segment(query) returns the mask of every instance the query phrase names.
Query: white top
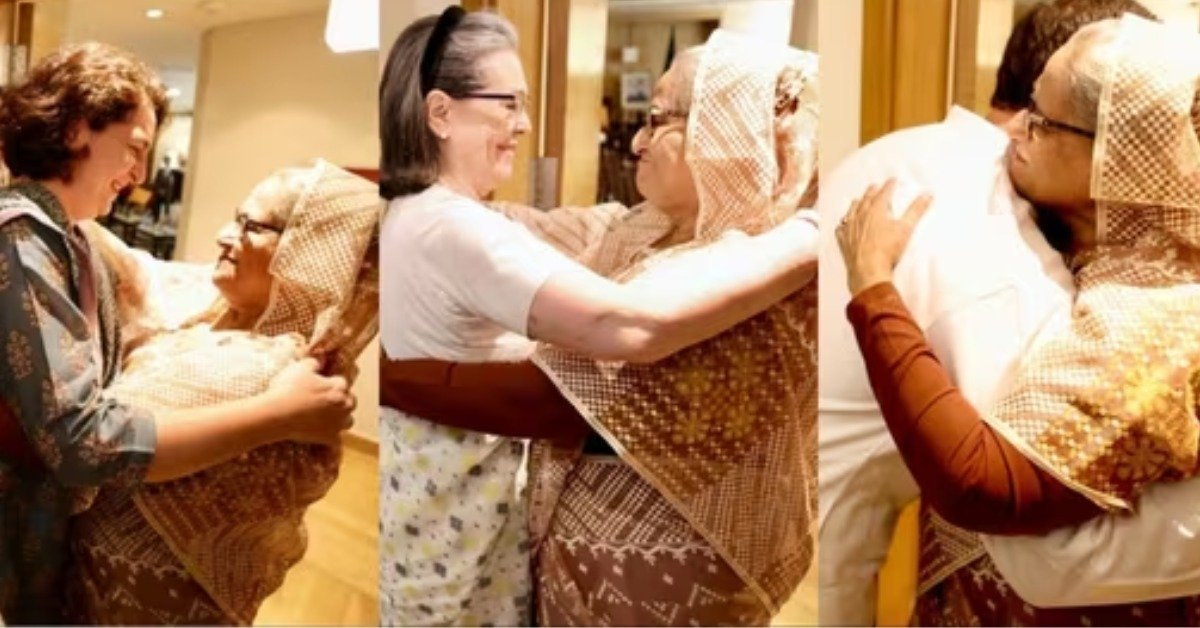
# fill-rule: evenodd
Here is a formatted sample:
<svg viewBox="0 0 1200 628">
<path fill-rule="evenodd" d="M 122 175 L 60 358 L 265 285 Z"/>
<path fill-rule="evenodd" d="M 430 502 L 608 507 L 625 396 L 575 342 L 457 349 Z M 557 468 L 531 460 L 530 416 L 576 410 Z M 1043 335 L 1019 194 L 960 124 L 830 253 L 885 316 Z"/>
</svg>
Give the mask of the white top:
<svg viewBox="0 0 1200 628">
<path fill-rule="evenodd" d="M 390 359 L 428 358 L 472 362 L 521 360 L 530 354 L 534 344 L 525 336 L 529 312 L 535 293 L 555 271 L 583 268 L 531 234 L 527 229 L 487 207 L 437 184 L 421 193 L 392 200 L 381 226 L 381 267 L 385 270 L 380 285 L 381 345 Z"/>
<path fill-rule="evenodd" d="M 520 440 L 450 428 L 381 407 L 380 498 L 380 618 L 384 625 L 523 625 L 528 624 L 530 584 L 527 515 L 520 477 L 524 447 Z M 531 303 L 542 284 L 556 271 L 583 269 L 520 225 L 477 202 L 436 185 L 418 194 L 392 200 L 381 226 L 380 336 L 384 352 L 392 359 L 431 358 L 470 362 L 520 360 L 530 355 L 535 344 L 525 336 Z"/>
</svg>

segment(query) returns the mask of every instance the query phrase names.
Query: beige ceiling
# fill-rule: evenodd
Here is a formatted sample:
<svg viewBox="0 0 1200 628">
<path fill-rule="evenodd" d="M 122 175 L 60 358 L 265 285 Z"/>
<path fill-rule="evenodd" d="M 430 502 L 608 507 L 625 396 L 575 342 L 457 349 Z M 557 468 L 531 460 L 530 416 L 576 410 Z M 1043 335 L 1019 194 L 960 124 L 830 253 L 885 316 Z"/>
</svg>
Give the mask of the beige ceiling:
<svg viewBox="0 0 1200 628">
<path fill-rule="evenodd" d="M 162 70 L 195 71 L 198 57 L 199 37 L 207 29 L 224 24 L 313 12 L 326 11 L 329 0 L 68 0 L 66 38 L 71 41 L 98 40 L 125 47 Z M 159 20 L 148 19 L 145 12 L 151 8 L 161 8 L 166 14 Z"/>
</svg>

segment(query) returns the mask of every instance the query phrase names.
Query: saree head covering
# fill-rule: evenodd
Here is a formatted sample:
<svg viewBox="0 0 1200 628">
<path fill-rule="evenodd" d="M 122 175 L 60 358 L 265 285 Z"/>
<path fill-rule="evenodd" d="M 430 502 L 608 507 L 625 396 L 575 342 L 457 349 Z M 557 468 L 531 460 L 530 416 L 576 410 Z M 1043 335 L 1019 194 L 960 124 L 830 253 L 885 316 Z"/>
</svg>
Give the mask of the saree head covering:
<svg viewBox="0 0 1200 628">
<path fill-rule="evenodd" d="M 275 375 L 305 353 L 325 357 L 325 372 L 351 375 L 354 360 L 378 330 L 377 232 L 382 202 L 373 183 L 319 160 L 312 168 L 283 170 L 259 185 L 246 202 L 269 203 L 274 217 L 285 224 L 270 266 L 273 282 L 268 306 L 251 330 L 223 330 L 200 323 L 157 335 L 132 352 L 112 392 L 120 399 L 157 412 L 160 420 L 172 409 L 195 407 L 243 398 L 265 391 Z M 132 526 L 129 521 L 85 520 L 79 529 L 122 563 L 137 565 L 131 553 L 148 544 L 140 535 L 157 534 L 232 622 L 250 624 L 261 601 L 281 584 L 288 569 L 302 558 L 307 545 L 303 519 L 306 507 L 325 495 L 337 476 L 341 450 L 317 445 L 279 441 L 177 481 L 143 485 L 132 498 L 148 526 Z M 154 564 L 131 568 L 138 578 L 153 578 Z M 121 587 L 123 582 L 96 582 L 97 587 Z M 211 307 L 219 322 L 224 303 Z M 187 621 L 186 617 L 159 617 L 161 621 Z"/>
<path fill-rule="evenodd" d="M 815 281 L 795 295 L 718 336 L 651 365 L 603 363 L 543 345 L 534 358 L 590 425 L 735 571 L 754 602 L 772 614 L 785 602 L 810 566 L 816 492 Z M 696 71 L 684 153 L 697 185 L 699 205 L 695 241 L 654 254 L 630 267 L 595 269 L 612 278 L 631 281 L 670 268 L 672 259 L 684 250 L 714 244 L 720 239 L 762 232 L 792 215 L 812 178 L 816 162 L 817 94 L 817 56 L 790 49 L 771 50 L 718 30 L 703 47 Z M 534 454 L 533 533 L 542 538 L 551 526 L 559 493 L 575 479 L 577 454 L 539 442 Z M 602 245 L 620 248 L 622 237 L 641 237 L 616 228 Z"/>
<path fill-rule="evenodd" d="M 1017 386 L 988 417 L 989 423 L 1029 457 L 1071 487 L 1108 509 L 1126 509 L 1148 483 L 1181 479 L 1195 474 L 1200 433 L 1196 412 L 1196 395 L 1200 380 L 1200 147 L 1197 137 L 1200 109 L 1196 91 L 1200 77 L 1200 36 L 1128 15 L 1117 24 L 1107 23 L 1090 28 L 1116 27 L 1113 40 L 1097 44 L 1104 71 L 1090 191 L 1097 210 L 1097 246 L 1076 259 L 1077 296 L 1069 328 L 1046 341 L 1023 366 Z"/>
</svg>

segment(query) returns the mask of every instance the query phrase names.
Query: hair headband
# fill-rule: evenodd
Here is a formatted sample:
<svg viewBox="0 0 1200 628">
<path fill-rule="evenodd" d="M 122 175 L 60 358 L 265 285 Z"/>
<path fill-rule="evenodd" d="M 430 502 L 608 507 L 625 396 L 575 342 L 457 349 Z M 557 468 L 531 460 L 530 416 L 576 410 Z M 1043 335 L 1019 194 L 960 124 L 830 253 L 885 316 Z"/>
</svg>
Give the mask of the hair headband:
<svg viewBox="0 0 1200 628">
<path fill-rule="evenodd" d="M 467 13 L 459 5 L 453 5 L 446 8 L 439 17 L 427 41 L 420 63 L 420 83 L 422 96 L 427 95 L 432 89 L 443 54 L 446 43 L 450 35 Z"/>
</svg>

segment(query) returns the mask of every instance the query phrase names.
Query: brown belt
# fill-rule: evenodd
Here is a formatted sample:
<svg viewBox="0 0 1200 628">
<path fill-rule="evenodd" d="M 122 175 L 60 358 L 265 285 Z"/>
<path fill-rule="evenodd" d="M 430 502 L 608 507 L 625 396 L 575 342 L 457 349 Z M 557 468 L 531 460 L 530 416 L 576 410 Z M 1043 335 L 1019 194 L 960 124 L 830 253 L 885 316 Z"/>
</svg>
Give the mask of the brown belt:
<svg viewBox="0 0 1200 628">
<path fill-rule="evenodd" d="M 587 424 L 544 373 L 529 361 L 518 362 L 465 363 L 425 359 L 413 360 L 391 360 L 380 354 L 380 405 L 448 426 L 509 437 L 547 439 L 576 443 L 588 434 Z"/>
</svg>

